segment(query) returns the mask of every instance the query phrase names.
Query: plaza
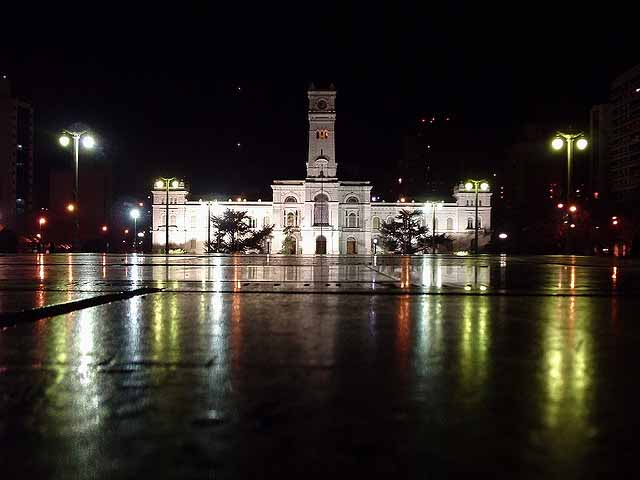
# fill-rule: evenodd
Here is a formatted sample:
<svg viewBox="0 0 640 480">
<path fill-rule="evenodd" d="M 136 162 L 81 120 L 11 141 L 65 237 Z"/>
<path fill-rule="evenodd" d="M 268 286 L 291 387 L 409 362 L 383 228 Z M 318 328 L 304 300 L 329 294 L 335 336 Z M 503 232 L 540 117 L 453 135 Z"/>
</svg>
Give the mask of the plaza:
<svg viewBox="0 0 640 480">
<path fill-rule="evenodd" d="M 637 362 L 639 268 L 630 261 L 581 257 L 431 256 L 172 256 L 59 254 L 0 257 L 0 361 L 2 470 L 7 477 L 126 478 L 139 474 L 170 478 L 226 478 L 311 477 L 349 474 L 376 477 L 483 473 L 502 478 L 593 478 L 616 475 L 632 466 L 639 390 L 629 369 Z"/>
</svg>

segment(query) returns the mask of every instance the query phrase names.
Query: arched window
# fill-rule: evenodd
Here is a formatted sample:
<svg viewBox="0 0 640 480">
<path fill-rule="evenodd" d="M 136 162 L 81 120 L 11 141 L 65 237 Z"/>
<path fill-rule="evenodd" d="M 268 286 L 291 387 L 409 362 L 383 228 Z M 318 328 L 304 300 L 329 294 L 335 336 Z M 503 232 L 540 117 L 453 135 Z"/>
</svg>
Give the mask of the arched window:
<svg viewBox="0 0 640 480">
<path fill-rule="evenodd" d="M 473 219 L 472 217 L 468 217 L 467 222 L 467 229 L 473 229 Z"/>
<path fill-rule="evenodd" d="M 170 215 L 170 219 L 169 226 L 176 226 L 176 215 Z"/>
<path fill-rule="evenodd" d="M 372 222 L 373 229 L 378 230 L 379 230 L 380 226 L 380 218 L 378 217 L 373 217 Z"/>
<path fill-rule="evenodd" d="M 288 212 L 286 215 L 286 226 L 295 226 L 296 224 L 295 214 L 292 212 Z"/>
<path fill-rule="evenodd" d="M 358 198 L 354 196 L 350 196 L 347 200 L 346 203 L 359 203 L 359 199 Z"/>
<path fill-rule="evenodd" d="M 267 216 L 263 218 L 263 226 L 270 226 L 270 217 Z"/>
<path fill-rule="evenodd" d="M 483 225 L 482 218 L 481 216 L 478 216 L 478 227 L 479 229 L 483 228 L 482 225 Z"/>
<path fill-rule="evenodd" d="M 161 224 L 160 226 L 166 227 L 166 214 L 163 213 L 161 216 Z"/>
<path fill-rule="evenodd" d="M 357 226 L 357 216 L 355 212 L 352 212 L 347 215 L 347 227 L 352 228 L 358 227 Z"/>
<path fill-rule="evenodd" d="M 394 221 L 394 217 L 392 216 L 388 216 L 386 220 L 386 223 L 390 223 Z"/>
<path fill-rule="evenodd" d="M 447 230 L 453 230 L 453 218 L 447 218 L 446 225 Z"/>
<path fill-rule="evenodd" d="M 190 219 L 191 228 L 193 229 L 197 228 L 197 217 L 196 215 L 192 215 Z"/>
<path fill-rule="evenodd" d="M 297 203 L 297 199 L 295 197 L 291 196 L 287 196 L 284 201 L 284 203 Z"/>
<path fill-rule="evenodd" d="M 328 203 L 329 199 L 326 194 L 318 194 L 314 199 L 315 203 L 314 210 L 314 225 L 329 225 L 329 214 Z"/>
</svg>

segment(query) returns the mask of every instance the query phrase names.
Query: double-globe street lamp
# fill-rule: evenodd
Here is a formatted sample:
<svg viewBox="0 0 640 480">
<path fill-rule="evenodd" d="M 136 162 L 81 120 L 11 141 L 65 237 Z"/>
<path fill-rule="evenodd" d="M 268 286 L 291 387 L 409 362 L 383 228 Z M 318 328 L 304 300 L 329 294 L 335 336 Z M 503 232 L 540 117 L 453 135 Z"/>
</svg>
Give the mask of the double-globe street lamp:
<svg viewBox="0 0 640 480">
<path fill-rule="evenodd" d="M 165 215 L 165 255 L 168 255 L 169 251 L 169 192 L 170 188 L 176 189 L 180 187 L 180 183 L 176 177 L 160 177 L 154 184 L 155 188 L 159 190 L 159 189 L 166 188 Z"/>
<path fill-rule="evenodd" d="M 587 140 L 582 132 L 574 133 L 566 133 L 558 131 L 555 138 L 552 140 L 551 145 L 554 150 L 561 150 L 566 142 L 567 148 L 567 172 L 566 203 L 571 213 L 575 213 L 576 209 L 575 205 L 570 205 L 572 196 L 572 179 L 573 161 L 574 143 L 579 150 L 583 150 L 587 148 L 588 144 Z M 566 249 L 569 254 L 572 246 L 569 233 L 566 234 Z M 575 224 L 571 223 L 570 227 L 575 229 Z"/>
<path fill-rule="evenodd" d="M 574 141 L 576 147 L 580 150 L 586 149 L 588 145 L 588 141 L 587 140 L 582 132 L 576 133 L 565 133 L 558 131 L 551 144 L 553 149 L 558 150 L 562 150 L 566 141 L 567 147 L 567 182 L 566 201 L 568 205 L 571 200 L 572 188 L 571 183 L 572 177 Z"/>
<path fill-rule="evenodd" d="M 80 142 L 85 149 L 93 149 L 95 145 L 95 139 L 86 130 L 80 131 L 63 130 L 63 134 L 59 139 L 59 143 L 64 147 L 68 147 L 73 140 L 74 172 L 75 179 L 74 183 L 73 202 L 74 207 L 72 208 L 66 207 L 71 212 L 75 211 L 75 206 L 79 206 L 79 154 Z M 75 216 L 75 241 L 79 241 L 79 210 Z"/>
<path fill-rule="evenodd" d="M 479 195 L 479 191 L 486 192 L 489 190 L 489 183 L 485 180 L 476 180 L 470 179 L 465 182 L 464 187 L 466 191 L 475 191 L 475 202 L 474 200 L 475 210 L 474 235 L 475 241 L 475 254 L 479 254 L 478 226 L 478 213 Z"/>
</svg>

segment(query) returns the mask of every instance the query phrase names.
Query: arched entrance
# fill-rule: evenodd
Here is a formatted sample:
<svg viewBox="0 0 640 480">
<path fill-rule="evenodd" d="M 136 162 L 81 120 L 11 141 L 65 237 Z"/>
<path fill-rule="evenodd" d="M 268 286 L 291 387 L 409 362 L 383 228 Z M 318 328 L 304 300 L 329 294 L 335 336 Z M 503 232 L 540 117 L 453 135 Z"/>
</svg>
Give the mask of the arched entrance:
<svg viewBox="0 0 640 480">
<path fill-rule="evenodd" d="M 318 236 L 316 239 L 316 249 L 315 253 L 318 254 L 326 254 L 326 238 L 323 236 Z"/>
<path fill-rule="evenodd" d="M 357 254 L 357 243 L 355 238 L 351 237 L 347 239 L 347 254 Z"/>
</svg>

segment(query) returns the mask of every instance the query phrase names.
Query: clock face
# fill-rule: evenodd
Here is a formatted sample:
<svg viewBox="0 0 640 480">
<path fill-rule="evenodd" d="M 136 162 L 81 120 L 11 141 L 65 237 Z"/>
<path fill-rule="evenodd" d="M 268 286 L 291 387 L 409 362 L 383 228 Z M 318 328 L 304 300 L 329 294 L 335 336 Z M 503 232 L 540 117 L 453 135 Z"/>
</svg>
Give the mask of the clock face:
<svg viewBox="0 0 640 480">
<path fill-rule="evenodd" d="M 327 100 L 321 99 L 319 100 L 318 100 L 316 105 L 319 110 L 324 110 L 326 109 L 328 105 L 326 101 Z"/>
</svg>

